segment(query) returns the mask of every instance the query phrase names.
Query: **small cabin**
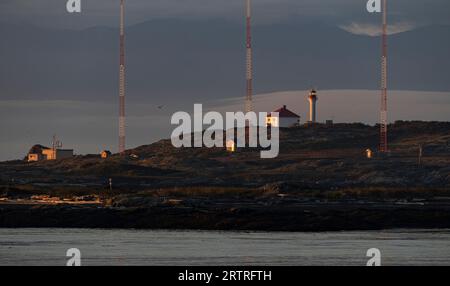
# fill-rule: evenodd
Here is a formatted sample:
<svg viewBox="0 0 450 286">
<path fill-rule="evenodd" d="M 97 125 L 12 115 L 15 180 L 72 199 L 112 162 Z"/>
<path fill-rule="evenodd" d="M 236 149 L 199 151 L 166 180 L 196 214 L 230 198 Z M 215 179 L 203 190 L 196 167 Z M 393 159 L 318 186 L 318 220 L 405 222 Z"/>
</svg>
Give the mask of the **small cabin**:
<svg viewBox="0 0 450 286">
<path fill-rule="evenodd" d="M 45 160 L 56 160 L 69 158 L 73 157 L 74 153 L 75 152 L 71 149 L 59 149 L 49 148 L 47 149 L 43 149 L 42 152 L 43 156 L 47 159 Z"/>
<path fill-rule="evenodd" d="M 268 114 L 266 118 L 266 126 L 285 128 L 294 127 L 299 125 L 300 123 L 300 116 L 289 110 L 288 110 L 286 105 L 272 112 L 278 113 L 278 117 L 272 117 L 271 113 Z"/>
<path fill-rule="evenodd" d="M 105 159 L 110 157 L 112 154 L 111 152 L 107 150 L 103 150 L 101 153 L 101 158 Z"/>
<path fill-rule="evenodd" d="M 75 152 L 71 149 L 59 149 L 47 148 L 43 148 L 37 152 L 29 153 L 28 152 L 27 158 L 28 162 L 35 162 L 45 160 L 56 160 L 63 159 L 72 158 Z"/>
<path fill-rule="evenodd" d="M 234 140 L 229 140 L 227 141 L 226 142 L 226 150 L 229 152 L 236 152 L 236 144 Z"/>
<path fill-rule="evenodd" d="M 35 162 L 45 160 L 55 160 L 71 158 L 74 156 L 74 149 L 61 149 L 62 143 L 56 139 L 54 135 L 52 143 L 52 148 L 46 147 L 38 144 L 33 146 L 28 153 L 26 159 L 30 162 Z"/>
<path fill-rule="evenodd" d="M 33 154 L 28 154 L 28 162 L 36 162 L 41 161 L 45 159 L 43 155 L 40 153 L 31 153 Z"/>
</svg>

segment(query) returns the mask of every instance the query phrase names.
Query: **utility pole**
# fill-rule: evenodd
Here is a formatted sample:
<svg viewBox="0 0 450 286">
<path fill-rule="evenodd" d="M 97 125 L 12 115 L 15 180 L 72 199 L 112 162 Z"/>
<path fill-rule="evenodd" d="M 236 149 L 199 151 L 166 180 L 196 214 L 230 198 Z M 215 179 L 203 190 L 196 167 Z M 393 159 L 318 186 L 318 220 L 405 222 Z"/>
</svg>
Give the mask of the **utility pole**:
<svg viewBox="0 0 450 286">
<path fill-rule="evenodd" d="M 419 144 L 419 148 L 418 161 L 418 166 L 420 167 L 422 163 L 423 151 L 423 145 L 421 144 Z"/>
</svg>

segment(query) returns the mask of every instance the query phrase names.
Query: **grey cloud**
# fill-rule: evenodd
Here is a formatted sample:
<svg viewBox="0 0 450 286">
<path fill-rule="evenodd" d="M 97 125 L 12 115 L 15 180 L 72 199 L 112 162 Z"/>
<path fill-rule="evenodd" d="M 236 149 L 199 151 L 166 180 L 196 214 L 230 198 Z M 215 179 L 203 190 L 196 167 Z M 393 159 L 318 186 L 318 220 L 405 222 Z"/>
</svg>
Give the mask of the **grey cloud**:
<svg viewBox="0 0 450 286">
<path fill-rule="evenodd" d="M 73 28 L 84 28 L 92 26 L 117 26 L 118 0 L 82 0 L 83 6 L 83 11 L 80 15 L 68 14 L 65 10 L 65 0 L 41 0 L 37 1 L 25 0 L 20 1 L 2 0 L 0 12 L 0 16 L 3 21 L 19 23 L 23 22 L 54 27 Z M 377 22 L 379 18 L 366 12 L 365 7 L 366 0 L 306 0 L 302 1 L 294 0 L 253 0 L 255 23 L 264 23 L 276 21 L 282 22 L 287 18 L 296 18 L 308 21 L 317 21 L 331 23 L 338 25 L 354 22 Z M 127 21 L 129 25 L 157 18 L 198 18 L 203 19 L 213 18 L 242 19 L 244 0 L 134 0 L 127 2 Z M 413 22 L 420 24 L 450 24 L 450 4 L 449 0 L 432 0 L 428 1 L 410 0 L 389 1 L 390 16 L 396 21 Z"/>
</svg>

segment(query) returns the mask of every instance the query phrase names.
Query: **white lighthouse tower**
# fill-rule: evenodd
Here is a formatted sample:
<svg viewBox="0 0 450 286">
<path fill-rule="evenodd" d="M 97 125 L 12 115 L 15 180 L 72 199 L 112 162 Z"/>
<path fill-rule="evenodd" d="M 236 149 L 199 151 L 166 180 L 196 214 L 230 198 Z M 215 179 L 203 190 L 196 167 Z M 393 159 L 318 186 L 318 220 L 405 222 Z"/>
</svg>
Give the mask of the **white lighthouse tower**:
<svg viewBox="0 0 450 286">
<path fill-rule="evenodd" d="M 316 103 L 318 99 L 316 90 L 312 89 L 309 94 L 308 98 L 310 105 L 310 123 L 316 123 Z"/>
</svg>

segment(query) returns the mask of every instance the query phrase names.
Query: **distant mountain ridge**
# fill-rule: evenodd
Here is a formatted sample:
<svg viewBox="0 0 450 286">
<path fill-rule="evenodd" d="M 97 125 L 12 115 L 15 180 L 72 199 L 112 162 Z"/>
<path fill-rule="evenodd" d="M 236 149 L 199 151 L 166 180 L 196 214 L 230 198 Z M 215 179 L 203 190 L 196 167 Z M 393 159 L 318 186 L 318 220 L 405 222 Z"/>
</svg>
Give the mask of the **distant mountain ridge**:
<svg viewBox="0 0 450 286">
<path fill-rule="evenodd" d="M 199 21 L 189 20 L 160 19 L 127 27 L 127 92 L 135 98 L 146 99 L 157 97 L 169 102 L 176 100 L 198 100 L 240 96 L 245 88 L 245 29 L 237 23 L 220 20 Z M 0 87 L 0 95 L 2 99 L 42 98 L 111 100 L 117 92 L 118 34 L 116 29 L 107 27 L 95 27 L 77 31 L 49 29 L 25 25 L 12 25 L 1 23 L 0 30 L 3 38 L 0 44 Z M 259 25 L 254 28 L 254 62 L 255 93 L 281 90 L 307 89 L 313 85 L 322 89 L 376 89 L 379 84 L 379 68 L 380 40 L 376 37 L 354 35 L 337 27 L 312 23 L 308 24 L 292 21 L 286 24 Z M 450 26 L 429 26 L 389 36 L 389 87 L 394 89 L 413 90 L 450 91 L 450 56 Z"/>
</svg>

